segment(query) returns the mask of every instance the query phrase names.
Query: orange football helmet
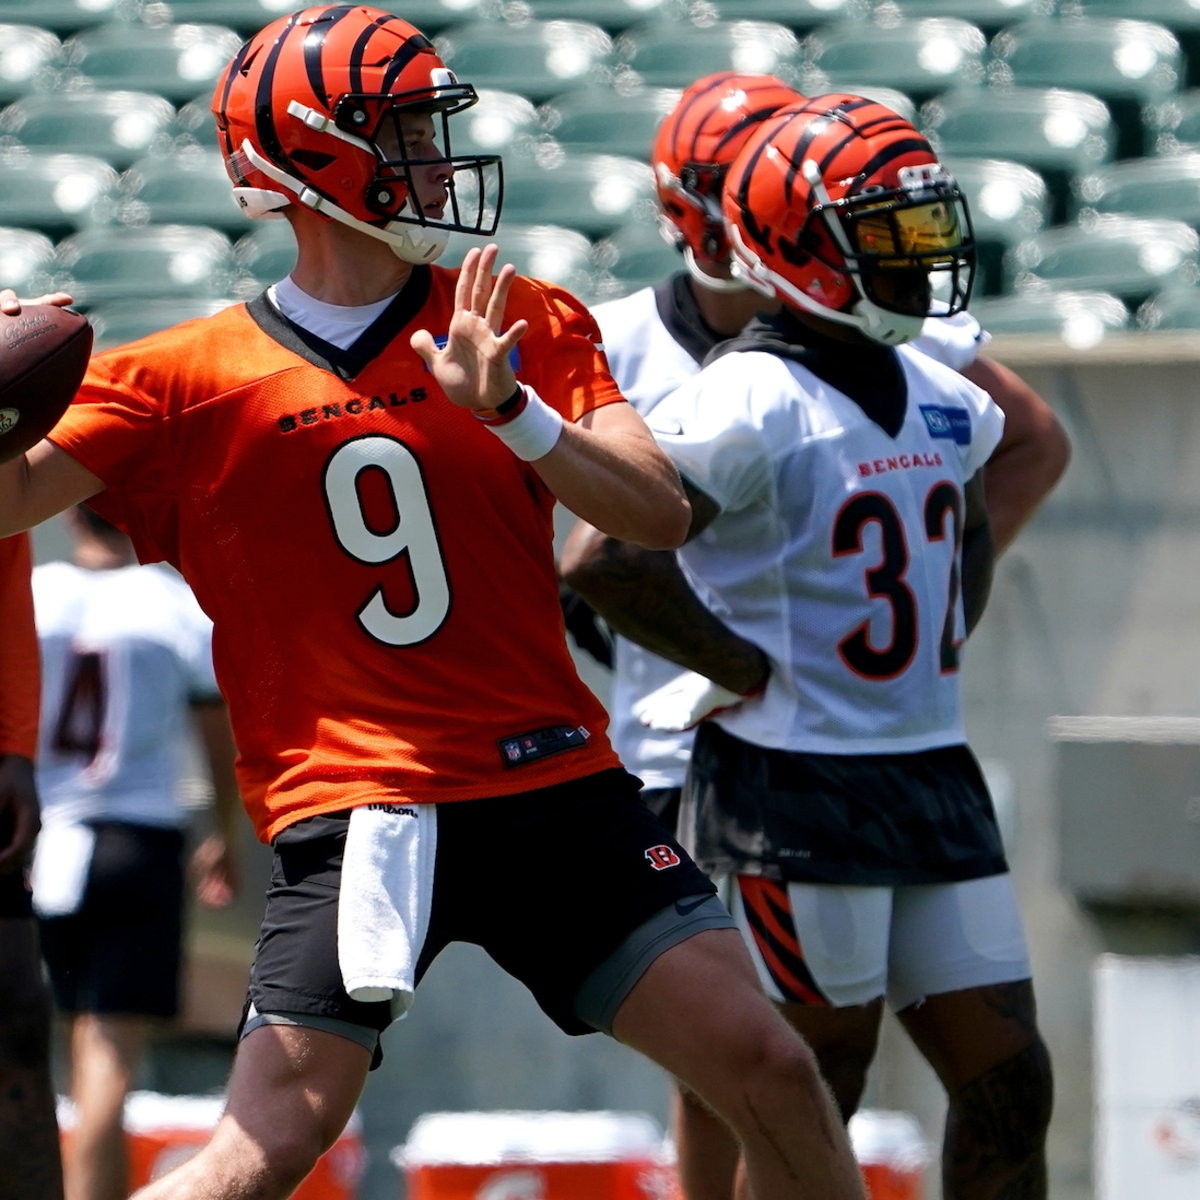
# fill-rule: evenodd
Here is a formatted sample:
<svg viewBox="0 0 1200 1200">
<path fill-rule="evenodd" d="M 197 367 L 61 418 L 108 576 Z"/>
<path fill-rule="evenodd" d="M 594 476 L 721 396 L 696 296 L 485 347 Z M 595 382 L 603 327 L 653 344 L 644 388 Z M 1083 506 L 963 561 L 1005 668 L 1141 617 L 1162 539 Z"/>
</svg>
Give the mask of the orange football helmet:
<svg viewBox="0 0 1200 1200">
<path fill-rule="evenodd" d="M 658 130 L 652 156 L 665 236 L 683 252 L 689 271 L 701 284 L 720 289 L 729 283 L 702 271 L 703 262 L 725 265 L 730 254 L 721 209 L 721 188 L 727 170 L 740 148 L 759 124 L 781 107 L 803 100 L 801 94 L 774 76 L 722 72 L 702 78 L 691 85 Z"/>
<path fill-rule="evenodd" d="M 766 294 L 830 321 L 856 326 L 874 340 L 894 346 L 918 336 L 926 317 L 956 315 L 968 304 L 975 268 L 975 246 L 966 200 L 927 142 L 909 122 L 879 103 L 857 96 L 834 92 L 783 109 L 754 132 L 727 173 L 723 205 L 732 247 L 734 274 Z"/>
<path fill-rule="evenodd" d="M 225 70 L 214 92 L 213 109 L 236 200 L 251 217 L 279 215 L 279 210 L 295 202 L 385 242 L 406 262 L 430 262 L 443 250 L 450 231 L 489 235 L 496 229 L 503 187 L 498 156 L 452 156 L 448 118 L 477 102 L 474 87 L 457 81 L 424 35 L 397 16 L 364 6 L 340 5 L 305 9 L 272 23 L 246 42 Z M 406 157 L 405 115 L 425 114 L 434 120 L 437 157 Z M 439 166 L 445 171 L 445 205 L 423 207 L 413 177 L 414 170 Z"/>
</svg>

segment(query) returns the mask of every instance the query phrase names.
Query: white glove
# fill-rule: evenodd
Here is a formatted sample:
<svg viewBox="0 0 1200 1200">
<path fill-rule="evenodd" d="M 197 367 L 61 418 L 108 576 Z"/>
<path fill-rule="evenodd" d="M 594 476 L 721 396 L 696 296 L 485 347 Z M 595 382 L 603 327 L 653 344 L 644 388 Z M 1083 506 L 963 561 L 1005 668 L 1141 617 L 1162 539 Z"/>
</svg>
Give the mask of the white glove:
<svg viewBox="0 0 1200 1200">
<path fill-rule="evenodd" d="M 631 711 L 645 727 L 662 732 L 680 732 L 691 729 L 707 718 L 732 708 L 762 691 L 761 687 L 746 695 L 734 692 L 697 673 L 685 672 L 635 703 Z"/>
</svg>

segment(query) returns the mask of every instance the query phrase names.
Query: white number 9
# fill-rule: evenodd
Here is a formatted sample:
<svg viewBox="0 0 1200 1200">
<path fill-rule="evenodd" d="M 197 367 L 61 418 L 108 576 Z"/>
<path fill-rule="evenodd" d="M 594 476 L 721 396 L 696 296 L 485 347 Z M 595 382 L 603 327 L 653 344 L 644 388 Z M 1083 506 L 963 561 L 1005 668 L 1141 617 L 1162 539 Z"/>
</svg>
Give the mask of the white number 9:
<svg viewBox="0 0 1200 1200">
<path fill-rule="evenodd" d="M 425 641 L 439 629 L 449 613 L 451 590 L 420 464 L 406 444 L 387 436 L 367 436 L 346 442 L 334 452 L 325 467 L 323 488 L 335 536 L 345 552 L 362 564 L 380 565 L 407 554 L 416 596 L 415 604 L 409 613 L 398 615 L 389 610 L 380 584 L 356 613 L 359 624 L 372 638 L 387 645 L 410 646 Z M 397 515 L 395 526 L 387 532 L 376 532 L 367 525 L 357 484 L 362 471 L 371 468 L 381 470 L 387 477 Z"/>
</svg>

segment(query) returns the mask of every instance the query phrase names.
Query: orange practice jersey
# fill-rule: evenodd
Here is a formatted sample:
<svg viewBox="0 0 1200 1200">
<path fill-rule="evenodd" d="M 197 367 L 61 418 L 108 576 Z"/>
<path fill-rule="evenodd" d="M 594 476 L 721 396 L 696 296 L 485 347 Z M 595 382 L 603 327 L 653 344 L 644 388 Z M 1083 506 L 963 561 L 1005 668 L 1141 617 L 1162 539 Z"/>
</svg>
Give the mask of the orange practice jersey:
<svg viewBox="0 0 1200 1200">
<path fill-rule="evenodd" d="M 31 554 L 28 534 L 0 539 L 0 754 L 19 754 L 32 760 L 36 753 L 40 703 L 39 653 L 31 589 Z"/>
<path fill-rule="evenodd" d="M 618 764 L 605 735 L 607 715 L 576 674 L 565 643 L 552 547 L 552 497 L 537 475 L 470 413 L 448 401 L 408 342 L 417 327 L 443 337 L 452 317 L 457 271 L 415 267 L 405 290 L 349 351 L 339 351 L 282 319 L 264 297 L 98 356 L 52 440 L 107 483 L 95 506 L 128 530 L 143 561 L 163 559 L 178 567 L 215 624 L 214 656 L 239 747 L 239 777 L 246 806 L 264 841 L 302 817 L 370 802 L 438 802 L 513 794 L 576 778 Z M 505 320 L 527 319 L 530 327 L 517 349 L 519 377 L 569 420 L 622 398 L 608 373 L 593 320 L 571 296 L 544 283 L 516 280 Z"/>
</svg>

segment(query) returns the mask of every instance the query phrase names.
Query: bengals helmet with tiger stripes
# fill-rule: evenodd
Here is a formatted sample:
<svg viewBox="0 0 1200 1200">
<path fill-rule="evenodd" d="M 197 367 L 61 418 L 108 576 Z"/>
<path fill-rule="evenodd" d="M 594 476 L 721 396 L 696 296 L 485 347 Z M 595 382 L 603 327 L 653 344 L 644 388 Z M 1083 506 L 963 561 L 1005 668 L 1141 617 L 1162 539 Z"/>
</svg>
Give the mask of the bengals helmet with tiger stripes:
<svg viewBox="0 0 1200 1200">
<path fill-rule="evenodd" d="M 689 271 L 701 284 L 719 290 L 730 285 L 702 269 L 707 264 L 724 268 L 730 254 L 721 211 L 721 189 L 725 173 L 743 144 L 759 124 L 781 107 L 803 100 L 799 92 L 774 76 L 723 72 L 704 77 L 691 85 L 658 130 L 652 156 L 665 236 L 683 252 Z"/>
<path fill-rule="evenodd" d="M 728 172 L 724 194 L 724 212 L 733 249 L 734 275 L 794 308 L 834 322 L 855 326 L 874 341 L 895 345 L 917 337 L 927 316 L 952 316 L 967 307 L 975 268 L 975 247 L 966 200 L 925 139 L 909 122 L 879 103 L 857 96 L 834 92 L 783 109 L 755 131 Z"/>
<path fill-rule="evenodd" d="M 226 68 L 214 91 L 213 109 L 236 200 L 251 217 L 282 215 L 278 212 L 294 202 L 388 243 L 402 260 L 419 263 L 432 261 L 443 250 L 451 230 L 490 236 L 498 220 L 502 188 L 498 156 L 452 156 L 448 118 L 477 102 L 476 92 L 445 67 L 430 41 L 413 26 L 389 13 L 355 4 L 307 8 L 270 24 L 244 44 Z M 435 123 L 436 157 L 407 158 L 404 115 L 425 114 Z M 424 210 L 413 181 L 414 169 L 439 168 L 445 175 L 446 200 L 441 213 Z"/>
</svg>

